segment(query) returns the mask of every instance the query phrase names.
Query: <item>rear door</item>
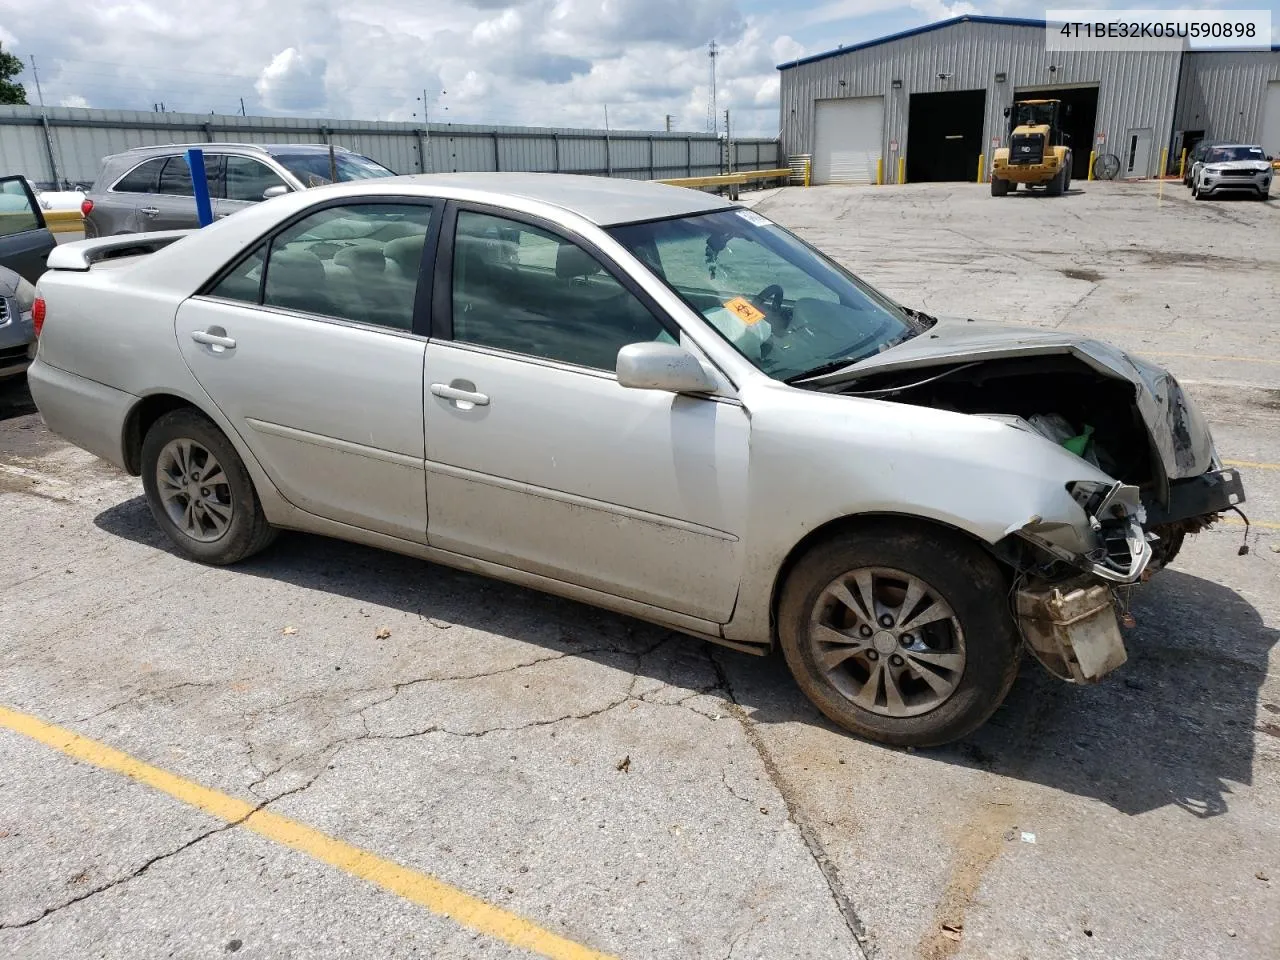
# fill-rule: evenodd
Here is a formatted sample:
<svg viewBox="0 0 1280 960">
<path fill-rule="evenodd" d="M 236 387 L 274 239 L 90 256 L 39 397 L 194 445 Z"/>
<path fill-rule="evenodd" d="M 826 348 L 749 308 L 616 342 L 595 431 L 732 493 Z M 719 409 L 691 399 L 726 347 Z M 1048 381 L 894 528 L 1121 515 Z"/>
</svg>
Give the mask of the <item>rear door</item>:
<svg viewBox="0 0 1280 960">
<path fill-rule="evenodd" d="M 56 242 L 47 227 L 40 206 L 27 181 L 21 176 L 0 177 L 0 265 L 14 271 L 34 284 L 44 271 L 47 259 Z"/>
<path fill-rule="evenodd" d="M 136 165 L 113 183 L 105 184 L 103 192 L 92 196 L 93 206 L 86 223 L 86 237 L 106 237 L 120 234 L 140 232 L 151 227 L 143 226 L 143 217 L 138 208 L 150 206 L 158 188 L 160 174 L 168 159 L 165 155 L 148 159 Z"/>
<path fill-rule="evenodd" d="M 200 226 L 195 200 L 191 170 L 184 153 L 169 156 L 160 174 L 156 192 L 139 207 L 144 231 L 155 231 L 196 228 Z M 223 192 L 221 175 L 222 159 L 216 155 L 210 154 L 205 157 L 207 182 L 212 200 L 216 202 Z"/>
<path fill-rule="evenodd" d="M 235 263 L 201 293 L 180 305 L 175 323 L 179 346 L 194 376 L 244 440 L 283 495 L 301 509 L 324 518 L 419 543 L 426 540 L 426 495 L 424 475 L 423 372 L 429 290 L 419 281 L 424 253 L 434 241 L 434 206 L 418 199 L 380 199 L 319 204 L 286 224 Z"/>
</svg>

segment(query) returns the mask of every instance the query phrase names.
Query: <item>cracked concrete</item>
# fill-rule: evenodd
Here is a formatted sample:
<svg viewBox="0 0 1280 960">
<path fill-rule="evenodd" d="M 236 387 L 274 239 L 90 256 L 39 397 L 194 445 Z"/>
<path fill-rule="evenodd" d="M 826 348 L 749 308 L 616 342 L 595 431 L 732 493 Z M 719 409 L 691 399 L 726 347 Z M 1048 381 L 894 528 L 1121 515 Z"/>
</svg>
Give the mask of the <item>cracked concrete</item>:
<svg viewBox="0 0 1280 960">
<path fill-rule="evenodd" d="M 1135 596 L 1129 665 L 1098 687 L 1066 688 L 1028 667 L 989 726 L 959 746 L 917 753 L 879 748 L 837 732 L 795 690 L 779 657 L 748 657 L 565 601 L 350 545 L 286 534 L 269 553 L 233 570 L 197 568 L 171 555 L 138 496 L 140 486 L 44 434 L 26 406 L 6 403 L 0 385 L 0 464 L 13 467 L 0 484 L 0 570 L 21 572 L 0 583 L 0 701 L 454 884 L 571 938 L 622 957 L 692 960 L 1011 958 L 1267 958 L 1280 952 L 1280 653 L 1280 533 L 1255 529 L 1249 556 L 1236 556 L 1242 530 L 1224 526 L 1192 541 L 1175 565 Z M 1144 186 L 1103 185 L 999 219 L 976 186 L 774 191 L 752 199 L 885 289 L 925 308 L 1090 330 L 1138 351 L 1158 351 L 1207 409 L 1223 457 L 1280 464 L 1280 369 L 1274 364 L 1280 239 L 1272 208 L 1231 204 L 1230 217 L 1200 211 L 1175 195 L 1159 206 Z M 161 795 L 0 730 L 0 955 L 33 960 L 229 955 L 253 958 L 505 958 L 518 952 Z M 1280 522 L 1280 470 L 1244 468 L 1253 518 Z"/>
</svg>

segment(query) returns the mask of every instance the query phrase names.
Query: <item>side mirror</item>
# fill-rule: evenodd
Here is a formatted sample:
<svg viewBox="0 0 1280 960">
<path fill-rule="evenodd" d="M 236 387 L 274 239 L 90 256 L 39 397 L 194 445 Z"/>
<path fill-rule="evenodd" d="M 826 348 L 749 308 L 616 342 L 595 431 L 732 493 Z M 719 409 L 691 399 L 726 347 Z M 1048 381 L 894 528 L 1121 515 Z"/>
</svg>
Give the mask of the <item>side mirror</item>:
<svg viewBox="0 0 1280 960">
<path fill-rule="evenodd" d="M 679 345 L 659 342 L 643 342 L 626 345 L 619 350 L 616 369 L 618 381 L 624 387 L 635 389 L 660 390 L 675 393 L 707 393 L 715 391 L 718 385 L 699 360 Z"/>
<path fill-rule="evenodd" d="M 285 195 L 290 192 L 289 188 L 282 184 L 278 184 L 265 190 L 263 194 L 263 199 L 266 200 Z"/>
</svg>

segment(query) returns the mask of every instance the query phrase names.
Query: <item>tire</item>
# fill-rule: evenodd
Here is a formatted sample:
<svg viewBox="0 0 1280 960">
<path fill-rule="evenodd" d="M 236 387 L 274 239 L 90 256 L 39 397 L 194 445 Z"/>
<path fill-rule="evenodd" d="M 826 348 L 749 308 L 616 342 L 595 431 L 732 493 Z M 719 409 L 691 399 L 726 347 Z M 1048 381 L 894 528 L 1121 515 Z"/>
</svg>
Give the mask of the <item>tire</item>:
<svg viewBox="0 0 1280 960">
<path fill-rule="evenodd" d="M 1207 199 L 1206 195 L 1197 184 L 1193 183 L 1192 188 L 1192 198 L 1197 201 L 1202 201 Z"/>
<path fill-rule="evenodd" d="M 985 722 L 1006 697 L 1016 675 L 1020 656 L 1020 638 L 1007 606 L 1009 584 L 1000 567 L 987 553 L 957 535 L 926 526 L 899 522 L 885 522 L 817 544 L 794 567 L 783 586 L 778 612 L 778 636 L 787 664 L 800 688 L 829 719 L 861 737 L 896 746 L 933 747 L 964 736 Z M 857 578 L 869 577 L 878 623 L 870 628 L 865 614 L 834 598 L 846 581 L 848 597 L 866 595 Z M 903 612 L 907 577 L 924 586 L 930 605 Z M 940 669 L 932 671 L 935 682 L 951 685 L 945 696 L 924 679 L 922 663 L 910 657 L 932 654 Z M 895 668 L 901 681 L 892 683 L 900 704 L 892 705 L 887 678 Z M 890 636 L 904 622 L 911 647 Z M 960 652 L 959 669 L 943 669 L 945 660 Z M 837 664 L 824 666 L 818 657 L 846 654 Z M 932 624 L 912 626 L 933 611 L 940 617 Z M 822 639 L 828 628 L 839 632 L 835 644 Z M 898 623 L 886 630 L 881 615 Z M 875 702 L 859 705 L 855 695 Z M 877 630 L 866 640 L 866 629 Z"/>
<path fill-rule="evenodd" d="M 182 553 L 193 560 L 212 565 L 234 564 L 266 548 L 277 532 L 268 524 L 252 482 L 242 460 L 220 429 L 201 413 L 191 409 L 179 409 L 163 416 L 150 427 L 143 439 L 141 453 L 142 476 L 146 500 L 157 523 Z M 200 471 L 210 464 L 210 457 L 220 469 L 218 481 L 205 488 L 200 484 Z"/>
<path fill-rule="evenodd" d="M 1054 177 L 1046 186 L 1046 194 L 1049 196 L 1061 196 L 1064 191 L 1064 183 L 1065 167 L 1060 169 Z"/>
<path fill-rule="evenodd" d="M 1006 196 L 1010 189 L 1010 185 L 1009 181 L 992 176 L 991 181 L 991 195 L 994 197 L 1001 197 Z"/>
<path fill-rule="evenodd" d="M 1157 527 L 1153 530 L 1160 537 L 1153 546 L 1153 555 L 1148 567 L 1154 572 L 1164 569 L 1177 557 L 1185 542 L 1185 532 L 1182 528 L 1168 527 Z"/>
</svg>

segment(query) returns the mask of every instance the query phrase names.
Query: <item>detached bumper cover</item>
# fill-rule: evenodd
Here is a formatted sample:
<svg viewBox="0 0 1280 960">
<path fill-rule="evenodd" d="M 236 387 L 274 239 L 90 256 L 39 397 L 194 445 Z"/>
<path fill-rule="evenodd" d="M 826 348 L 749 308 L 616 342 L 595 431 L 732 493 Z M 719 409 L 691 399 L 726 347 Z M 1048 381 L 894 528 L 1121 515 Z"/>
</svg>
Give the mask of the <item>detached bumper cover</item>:
<svg viewBox="0 0 1280 960">
<path fill-rule="evenodd" d="M 1148 524 L 1154 526 L 1177 523 L 1186 520 L 1209 516 L 1227 511 L 1246 501 L 1241 479 L 1238 471 L 1230 469 L 1209 472 L 1197 477 L 1175 480 L 1170 484 L 1168 506 L 1152 500 L 1144 501 Z"/>
</svg>

